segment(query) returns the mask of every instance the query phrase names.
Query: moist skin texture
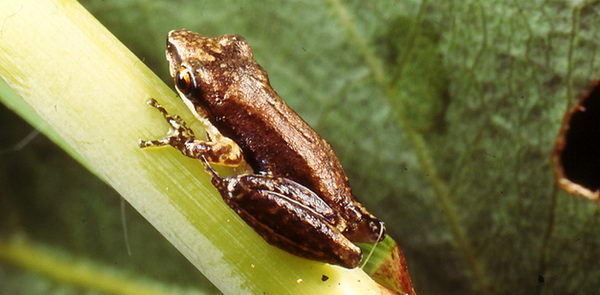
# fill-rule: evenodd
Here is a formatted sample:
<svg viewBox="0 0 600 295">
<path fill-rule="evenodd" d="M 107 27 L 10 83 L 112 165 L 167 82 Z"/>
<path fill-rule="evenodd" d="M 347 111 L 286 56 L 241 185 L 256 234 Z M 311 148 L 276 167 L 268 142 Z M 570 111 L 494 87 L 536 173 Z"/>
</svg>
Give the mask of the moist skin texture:
<svg viewBox="0 0 600 295">
<path fill-rule="evenodd" d="M 180 96 L 195 115 L 206 124 L 210 141 L 229 140 L 235 142 L 231 150 L 243 153 L 243 157 L 254 171 L 255 175 L 222 178 L 213 172 L 213 182 L 227 203 L 248 223 L 267 240 L 291 252 L 299 255 L 349 267 L 355 266 L 360 259 L 360 250 L 347 241 L 373 243 L 383 237 L 384 230 L 383 223 L 367 211 L 353 196 L 347 177 L 331 146 L 323 139 L 285 103 L 271 87 L 266 72 L 255 62 L 251 48 L 241 36 L 225 35 L 215 38 L 207 38 L 186 30 L 170 31 L 167 41 L 167 56 L 171 73 Z M 272 228 L 283 220 L 294 225 L 296 237 L 289 242 Z M 329 243 L 323 253 L 319 252 L 317 245 L 293 245 L 295 240 L 310 240 L 310 231 L 319 231 L 319 237 L 314 238 L 316 244 Z M 346 253 L 336 253 L 338 258 L 323 259 L 336 247 L 345 248 Z M 275 217 L 267 217 L 276 212 L 287 212 Z M 269 218 L 277 219 L 276 223 L 268 226 Z M 252 205 L 263 202 L 263 207 Z M 229 155 L 233 159 L 242 155 Z"/>
</svg>

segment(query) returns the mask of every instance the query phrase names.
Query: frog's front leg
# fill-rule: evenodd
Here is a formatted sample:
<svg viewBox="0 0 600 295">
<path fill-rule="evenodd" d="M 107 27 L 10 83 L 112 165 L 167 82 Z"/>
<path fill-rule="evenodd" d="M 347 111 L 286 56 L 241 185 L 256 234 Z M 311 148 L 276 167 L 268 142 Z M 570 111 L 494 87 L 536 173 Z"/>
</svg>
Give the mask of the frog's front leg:
<svg viewBox="0 0 600 295">
<path fill-rule="evenodd" d="M 177 149 L 184 155 L 192 158 L 199 159 L 203 156 L 209 161 L 216 164 L 227 166 L 237 167 L 242 163 L 243 157 L 239 146 L 230 139 L 219 134 L 211 136 L 209 141 L 197 140 L 194 133 L 178 115 L 170 115 L 163 106 L 158 103 L 155 99 L 150 99 L 147 103 L 158 110 L 163 116 L 170 126 L 170 129 L 166 137 L 155 140 L 140 140 L 138 144 L 140 148 L 167 146 L 171 146 Z"/>
</svg>

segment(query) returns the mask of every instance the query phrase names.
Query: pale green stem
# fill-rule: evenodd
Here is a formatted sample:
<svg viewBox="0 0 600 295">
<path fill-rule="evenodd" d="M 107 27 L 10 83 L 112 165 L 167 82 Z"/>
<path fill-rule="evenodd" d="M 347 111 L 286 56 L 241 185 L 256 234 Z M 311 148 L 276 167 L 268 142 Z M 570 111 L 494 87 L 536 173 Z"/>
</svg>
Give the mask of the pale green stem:
<svg viewBox="0 0 600 295">
<path fill-rule="evenodd" d="M 185 294 L 186 292 L 182 290 L 174 290 L 172 286 L 169 287 L 165 286 L 152 286 L 147 283 L 143 283 L 121 272 L 87 262 L 54 253 L 48 249 L 31 244 L 30 242 L 22 239 L 13 238 L 10 240 L 0 240 L 0 261 L 5 261 L 10 263 L 15 266 L 40 273 L 56 281 L 79 286 L 89 290 L 95 290 L 109 294 L 134 295 L 154 295 Z"/>
<path fill-rule="evenodd" d="M 248 226 L 226 205 L 210 184 L 208 177 L 198 162 L 183 156 L 173 149 L 140 150 L 137 146 L 138 139 L 152 139 L 164 136 L 168 126 L 156 111 L 145 104 L 149 97 L 157 98 L 170 112 L 180 114 L 187 121 L 194 122 L 193 118 L 168 87 L 84 9 L 74 0 L 0 0 L 0 77 L 16 92 L 17 96 L 3 96 L 2 101 L 57 142 L 114 188 L 222 291 L 228 294 L 266 293 L 271 294 L 366 294 L 383 291 L 360 269 L 350 270 L 297 257 L 269 245 Z M 325 273 L 330 279 L 324 282 L 320 279 Z M 163 50 L 161 42 L 156 50 Z"/>
</svg>

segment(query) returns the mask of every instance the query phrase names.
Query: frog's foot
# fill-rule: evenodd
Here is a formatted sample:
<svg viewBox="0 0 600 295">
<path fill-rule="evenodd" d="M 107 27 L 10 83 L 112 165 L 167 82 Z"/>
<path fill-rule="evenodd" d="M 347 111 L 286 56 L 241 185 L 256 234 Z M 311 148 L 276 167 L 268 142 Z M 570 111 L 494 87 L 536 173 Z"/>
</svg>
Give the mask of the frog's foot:
<svg viewBox="0 0 600 295">
<path fill-rule="evenodd" d="M 194 139 L 195 137 L 193 130 L 187 126 L 186 122 L 177 115 L 170 115 L 166 109 L 155 100 L 156 99 L 151 98 L 147 103 L 149 105 L 153 107 L 159 111 L 170 126 L 171 127 L 168 134 L 169 137 L 176 137 L 183 138 L 183 137 L 187 138 Z"/>
<path fill-rule="evenodd" d="M 170 128 L 166 137 L 156 140 L 140 140 L 138 144 L 139 148 L 157 147 L 170 145 L 181 150 L 185 145 L 185 143 L 195 141 L 195 137 L 194 133 L 178 115 L 170 115 L 164 107 L 158 103 L 155 99 L 152 98 L 146 103 L 158 110 L 163 116 L 170 126 Z"/>
<path fill-rule="evenodd" d="M 171 146 L 177 149 L 184 155 L 192 158 L 199 159 L 204 156 L 208 161 L 216 164 L 235 167 L 239 166 L 243 162 L 243 158 L 240 148 L 231 139 L 221 136 L 218 138 L 207 141 L 196 139 L 194 133 L 180 117 L 176 115 L 170 115 L 165 108 L 154 99 L 150 99 L 147 103 L 159 111 L 170 126 L 169 130 L 166 137 L 155 140 L 140 140 L 137 145 L 141 148 Z"/>
<path fill-rule="evenodd" d="M 161 138 L 163 139 L 153 140 L 140 140 L 138 141 L 138 145 L 140 148 L 159 147 L 167 145 L 169 145 L 169 141 L 168 138 Z"/>
</svg>

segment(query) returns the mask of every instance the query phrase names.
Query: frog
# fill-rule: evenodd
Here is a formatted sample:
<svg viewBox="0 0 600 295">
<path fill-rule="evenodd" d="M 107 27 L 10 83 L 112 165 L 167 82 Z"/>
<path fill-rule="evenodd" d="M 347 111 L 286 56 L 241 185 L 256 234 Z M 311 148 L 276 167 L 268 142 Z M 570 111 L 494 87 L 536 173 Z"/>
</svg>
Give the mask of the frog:
<svg viewBox="0 0 600 295">
<path fill-rule="evenodd" d="M 156 140 L 139 140 L 139 148 L 172 146 L 186 156 L 199 160 L 211 177 L 211 182 L 226 203 L 230 207 L 267 242 L 295 255 L 352 269 L 358 266 L 362 258 L 362 251 L 355 243 L 377 243 L 385 237 L 385 224 L 371 213 L 354 197 L 347 177 L 331 145 L 314 131 L 272 88 L 266 71 L 255 60 L 252 48 L 242 36 L 228 34 L 217 37 L 205 37 L 184 28 L 167 33 L 166 56 L 176 92 L 191 112 L 204 126 L 207 138 L 199 139 L 180 116 L 171 114 L 153 98 L 147 103 L 158 110 L 170 126 L 167 136 Z M 223 178 L 210 165 L 237 167 L 248 165 L 250 172 Z"/>
</svg>

